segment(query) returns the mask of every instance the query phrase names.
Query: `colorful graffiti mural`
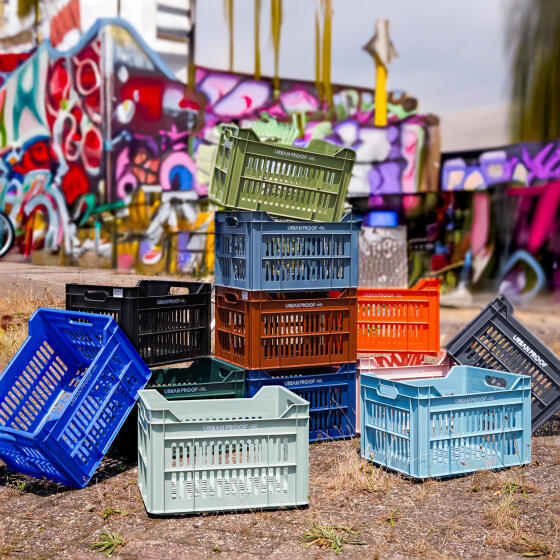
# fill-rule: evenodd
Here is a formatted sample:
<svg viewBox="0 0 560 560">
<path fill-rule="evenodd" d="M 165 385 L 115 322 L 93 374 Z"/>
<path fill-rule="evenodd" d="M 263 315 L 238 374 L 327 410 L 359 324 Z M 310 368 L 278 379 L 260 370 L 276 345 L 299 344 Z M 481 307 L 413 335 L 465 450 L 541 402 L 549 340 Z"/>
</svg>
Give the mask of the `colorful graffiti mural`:
<svg viewBox="0 0 560 560">
<path fill-rule="evenodd" d="M 201 94 L 185 95 L 184 87 L 148 48 L 128 24 L 113 20 L 100 20 L 70 52 L 58 52 L 46 42 L 30 55 L 4 61 L 10 71 L 0 91 L 0 210 L 6 212 L 15 227 L 18 249 L 29 256 L 38 249 L 54 252 L 61 250 L 65 257 L 79 258 L 94 247 L 98 257 L 104 257 L 114 240 L 115 231 L 127 230 L 132 199 L 138 190 L 151 189 L 152 193 L 172 191 L 178 194 L 168 200 L 157 198 L 145 207 L 155 224 L 144 223 L 146 242 L 137 246 L 139 253 L 131 260 L 154 259 L 153 253 L 165 231 L 160 226 L 162 211 L 172 203 L 177 207 L 171 214 L 182 212 L 183 228 L 190 231 L 199 218 L 195 207 L 185 211 L 185 205 L 197 204 L 196 168 L 188 150 L 189 137 L 202 125 L 205 99 Z"/>
<path fill-rule="evenodd" d="M 212 138 L 211 130 L 219 123 L 236 121 L 245 126 L 265 114 L 285 122 L 297 118 L 301 133 L 293 144 L 304 145 L 312 138 L 321 138 L 356 151 L 357 157 L 349 190 L 349 197 L 366 197 L 387 194 L 429 192 L 438 190 L 440 153 L 439 122 L 433 115 L 425 116 L 417 114 L 416 105 L 408 96 L 392 97 L 389 107 L 388 127 L 373 127 L 374 99 L 372 90 L 333 85 L 333 108 L 327 108 L 321 101 L 314 82 L 298 82 L 280 79 L 280 93 L 275 100 L 272 80 L 264 78 L 257 80 L 252 77 L 202 68 L 197 68 L 196 87 L 208 97 L 204 139 Z"/>
<path fill-rule="evenodd" d="M 442 165 L 441 188 L 445 191 L 470 190 L 484 190 L 490 187 L 502 184 L 512 184 L 524 186 L 538 185 L 560 178 L 560 140 L 551 142 L 531 142 L 515 144 L 503 147 L 458 153 L 446 154 Z"/>
</svg>

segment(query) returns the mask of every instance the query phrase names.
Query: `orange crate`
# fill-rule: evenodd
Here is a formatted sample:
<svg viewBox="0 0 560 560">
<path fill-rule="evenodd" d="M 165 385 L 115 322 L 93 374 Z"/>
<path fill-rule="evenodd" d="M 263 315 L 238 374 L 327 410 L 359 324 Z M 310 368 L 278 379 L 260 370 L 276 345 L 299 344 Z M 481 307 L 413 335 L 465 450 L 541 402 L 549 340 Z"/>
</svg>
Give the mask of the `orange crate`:
<svg viewBox="0 0 560 560">
<path fill-rule="evenodd" d="M 357 348 L 359 353 L 366 352 L 438 352 L 440 348 L 439 303 L 439 279 L 422 279 L 412 289 L 374 288 L 358 288 L 357 332 Z"/>
<path fill-rule="evenodd" d="M 262 369 L 267 370 L 283 368 L 332 365 L 340 365 L 357 360 L 356 343 L 356 313 L 357 289 L 346 289 L 341 291 L 285 292 L 248 291 L 231 288 L 215 286 L 215 353 L 216 357 L 248 369 Z"/>
</svg>

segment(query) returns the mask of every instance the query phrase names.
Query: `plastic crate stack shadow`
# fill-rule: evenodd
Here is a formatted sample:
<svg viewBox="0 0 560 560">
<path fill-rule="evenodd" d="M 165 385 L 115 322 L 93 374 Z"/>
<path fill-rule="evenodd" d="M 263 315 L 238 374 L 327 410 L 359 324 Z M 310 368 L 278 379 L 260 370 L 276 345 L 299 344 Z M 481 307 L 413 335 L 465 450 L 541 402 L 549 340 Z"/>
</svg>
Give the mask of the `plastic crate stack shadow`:
<svg viewBox="0 0 560 560">
<path fill-rule="evenodd" d="M 210 199 L 229 209 L 215 214 L 215 353 L 218 358 L 246 368 L 246 395 L 251 398 L 262 386 L 283 385 L 310 402 L 310 441 L 354 436 L 356 423 L 355 411 L 356 347 L 356 291 L 358 283 L 358 239 L 360 221 L 350 213 L 342 217 L 343 206 L 355 156 L 354 152 L 325 143 L 312 141 L 306 149 L 261 142 L 253 131 L 227 126 L 222 131 L 209 192 Z"/>
<path fill-rule="evenodd" d="M 84 487 L 91 478 L 149 378 L 151 372 L 113 318 L 94 314 L 39 308 L 29 320 L 29 336 L 0 376 L 0 458 L 13 470 L 78 488 Z"/>
<path fill-rule="evenodd" d="M 469 324 L 448 343 L 447 351 L 454 360 L 461 364 L 487 368 L 530 376 L 532 383 L 532 431 L 536 430 L 556 414 L 560 409 L 560 359 L 542 342 L 513 316 L 513 306 L 505 296 L 501 296 L 492 302 Z"/>
</svg>

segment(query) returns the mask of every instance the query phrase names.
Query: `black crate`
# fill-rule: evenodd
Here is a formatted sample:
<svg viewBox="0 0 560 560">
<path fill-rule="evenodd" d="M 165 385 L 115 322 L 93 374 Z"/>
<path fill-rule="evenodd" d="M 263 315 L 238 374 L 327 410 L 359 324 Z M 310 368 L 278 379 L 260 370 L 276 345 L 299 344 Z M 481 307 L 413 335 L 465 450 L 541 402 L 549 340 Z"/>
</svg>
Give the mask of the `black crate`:
<svg viewBox="0 0 560 560">
<path fill-rule="evenodd" d="M 135 287 L 119 287 L 73 284 L 66 284 L 66 310 L 83 311 L 112 315 L 149 367 L 187 361 L 209 355 L 211 350 L 210 342 L 211 314 L 211 283 L 191 282 L 144 280 L 138 282 Z M 188 293 L 171 294 L 171 288 L 184 288 Z"/>
<path fill-rule="evenodd" d="M 450 356 L 461 365 L 468 365 L 532 376 L 532 432 L 536 430 L 554 415 L 560 408 L 560 359 L 533 334 L 513 317 L 513 306 L 504 296 L 500 296 L 486 307 L 479 315 L 448 343 L 447 350 Z"/>
</svg>

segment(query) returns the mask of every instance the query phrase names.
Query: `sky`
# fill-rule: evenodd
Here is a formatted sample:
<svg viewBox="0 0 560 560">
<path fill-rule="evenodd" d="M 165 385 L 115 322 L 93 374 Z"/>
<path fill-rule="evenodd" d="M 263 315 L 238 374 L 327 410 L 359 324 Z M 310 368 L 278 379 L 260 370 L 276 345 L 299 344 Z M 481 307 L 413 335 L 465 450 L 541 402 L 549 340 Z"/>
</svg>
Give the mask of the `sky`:
<svg viewBox="0 0 560 560">
<path fill-rule="evenodd" d="M 491 146 L 508 143 L 508 64 L 505 40 L 505 13 L 514 6 L 513 0 L 333 0 L 334 11 L 333 34 L 332 81 L 349 85 L 374 87 L 375 77 L 373 59 L 361 48 L 373 35 L 376 18 L 390 19 L 390 33 L 398 55 L 389 68 L 388 88 L 394 90 L 405 90 L 420 101 L 420 111 L 433 113 L 441 117 L 443 150 L 452 150 Z M 314 0 L 284 0 L 280 63 L 280 75 L 287 78 L 314 79 Z M 223 9 L 223 0 L 197 0 L 196 63 L 204 66 L 226 69 L 228 64 L 228 31 Z M 235 71 L 253 72 L 253 0 L 235 0 Z M 262 0 L 261 29 L 262 73 L 271 74 L 273 70 L 273 54 L 270 36 L 269 1 Z"/>
</svg>

